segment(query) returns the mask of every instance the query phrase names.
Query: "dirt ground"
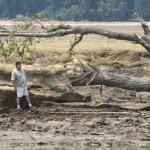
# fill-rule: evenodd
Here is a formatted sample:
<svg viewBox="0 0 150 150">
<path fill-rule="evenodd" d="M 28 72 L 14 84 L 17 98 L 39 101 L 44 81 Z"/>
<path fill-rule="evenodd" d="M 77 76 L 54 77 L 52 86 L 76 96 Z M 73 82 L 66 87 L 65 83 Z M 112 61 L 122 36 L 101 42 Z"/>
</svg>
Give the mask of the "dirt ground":
<svg viewBox="0 0 150 150">
<path fill-rule="evenodd" d="M 12 145 L 16 146 L 25 145 L 65 145 L 70 146 L 104 147 L 108 147 L 114 144 L 127 145 L 135 145 L 141 147 L 148 147 L 150 144 L 149 140 L 150 136 L 150 128 L 149 124 L 150 120 L 149 116 L 149 112 L 129 109 L 121 108 L 115 105 L 103 104 L 100 105 L 75 103 L 76 104 L 68 104 L 52 104 L 52 106 L 47 108 L 38 108 L 34 110 L 25 110 L 21 112 L 14 110 L 5 108 L 1 109 L 0 128 L 0 139 L 1 145 L 5 146 Z"/>
<path fill-rule="evenodd" d="M 76 91 L 80 91 L 91 94 L 92 98 L 91 102 L 57 103 L 49 101 L 49 103 L 45 105 L 32 110 L 24 110 L 20 112 L 9 107 L 4 107 L 0 106 L 0 145 L 4 147 L 9 145 L 9 147 L 38 145 L 42 146 L 47 145 L 77 146 L 88 147 L 111 147 L 115 144 L 120 145 L 135 145 L 139 147 L 150 148 L 150 92 L 141 92 L 129 91 L 122 89 L 103 86 L 103 93 L 100 95 L 100 86 L 84 86 L 82 87 L 75 87 Z M 132 76 L 149 78 L 150 74 L 150 55 L 141 46 L 126 42 L 107 39 L 92 35 L 88 35 L 76 49 L 74 56 L 87 61 L 104 70 L 120 74 L 126 74 Z M 56 38 L 48 40 L 43 39 L 40 44 L 35 46 L 36 51 L 35 54 L 36 55 L 35 64 L 45 65 L 43 66 L 59 63 L 65 63 L 67 58 L 67 53 L 66 53 L 68 42 L 70 41 L 70 37 L 63 38 L 59 38 L 59 45 Z M 110 25 L 110 23 L 90 23 L 91 26 L 108 28 L 114 31 L 134 33 L 135 32 L 142 34 L 139 23 L 114 23 Z M 87 25 L 85 22 L 81 24 Z"/>
</svg>

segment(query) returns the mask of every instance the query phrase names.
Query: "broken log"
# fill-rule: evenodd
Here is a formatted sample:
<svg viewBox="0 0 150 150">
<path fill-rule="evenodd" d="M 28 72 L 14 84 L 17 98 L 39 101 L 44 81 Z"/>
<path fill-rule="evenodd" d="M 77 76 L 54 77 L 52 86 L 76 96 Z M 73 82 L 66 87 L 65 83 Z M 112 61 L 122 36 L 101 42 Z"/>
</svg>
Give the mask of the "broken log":
<svg viewBox="0 0 150 150">
<path fill-rule="evenodd" d="M 127 90 L 131 90 L 140 92 L 145 91 L 150 92 L 150 79 L 146 78 L 131 77 L 126 75 L 121 75 L 113 73 L 103 72 L 99 70 L 92 82 L 91 81 L 90 85 L 105 85 L 111 87 L 115 87 L 122 88 Z M 84 79 L 73 81 L 71 78 L 71 82 L 73 86 L 81 86 L 86 85 L 88 78 L 90 78 L 91 75 L 90 74 L 83 78 Z"/>
</svg>

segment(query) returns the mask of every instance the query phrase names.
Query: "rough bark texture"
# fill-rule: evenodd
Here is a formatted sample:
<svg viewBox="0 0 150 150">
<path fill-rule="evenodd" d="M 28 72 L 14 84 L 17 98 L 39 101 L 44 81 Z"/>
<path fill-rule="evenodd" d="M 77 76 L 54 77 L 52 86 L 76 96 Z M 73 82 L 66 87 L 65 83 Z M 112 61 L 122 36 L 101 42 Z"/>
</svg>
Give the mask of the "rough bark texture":
<svg viewBox="0 0 150 150">
<path fill-rule="evenodd" d="M 150 79 L 146 78 L 142 78 L 132 77 L 124 75 L 120 75 L 113 73 L 108 73 L 99 71 L 93 80 L 90 84 L 91 85 L 101 85 L 101 84 L 112 87 L 116 87 L 125 89 L 130 90 L 137 91 L 141 91 L 139 92 L 145 91 L 150 92 Z M 86 85 L 86 84 L 88 77 L 89 76 L 89 77 L 92 75 L 88 75 L 88 76 L 87 76 L 80 80 L 76 81 L 72 81 L 72 85 L 77 86 Z"/>
</svg>

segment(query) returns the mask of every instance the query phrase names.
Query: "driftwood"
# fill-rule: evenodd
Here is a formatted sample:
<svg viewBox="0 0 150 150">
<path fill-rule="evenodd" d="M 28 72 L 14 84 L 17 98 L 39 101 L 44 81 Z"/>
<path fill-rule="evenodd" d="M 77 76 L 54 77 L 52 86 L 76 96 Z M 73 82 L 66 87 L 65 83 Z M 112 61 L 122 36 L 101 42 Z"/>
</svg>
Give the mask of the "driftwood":
<svg viewBox="0 0 150 150">
<path fill-rule="evenodd" d="M 136 44 L 140 44 L 141 45 L 149 52 L 150 52 L 150 31 L 148 26 L 146 22 L 136 13 L 135 14 L 135 15 L 138 20 L 141 24 L 145 35 L 143 36 L 139 36 L 136 34 L 131 34 L 119 33 L 106 30 L 100 29 L 91 28 L 75 27 L 68 25 L 62 25 L 52 26 L 51 30 L 45 27 L 40 23 L 38 22 L 41 26 L 42 29 L 45 29 L 49 32 L 43 31 L 45 32 L 33 32 L 27 33 L 29 32 L 22 32 L 16 33 L 13 35 L 20 37 L 40 37 L 47 38 L 64 36 L 72 34 L 79 34 L 79 35 L 71 46 L 69 50 L 70 51 L 72 51 L 75 46 L 80 42 L 81 42 L 84 36 L 88 34 L 94 34 L 111 38 L 119 40 L 124 40 L 128 41 L 133 42 Z M 5 30 L 5 31 L 0 32 L 0 36 L 9 36 L 10 32 L 10 31 Z"/>
<path fill-rule="evenodd" d="M 150 79 L 146 78 L 142 78 L 132 77 L 124 75 L 119 75 L 119 74 L 103 72 L 99 70 L 96 75 L 94 79 L 90 82 L 90 85 L 106 85 L 106 86 L 122 88 L 127 90 L 131 90 L 140 92 L 145 91 L 150 92 Z M 79 79 L 74 80 L 70 80 L 73 86 L 82 86 L 87 84 L 89 78 L 91 78 L 92 74 L 93 73 L 89 74 L 83 78 L 78 80 Z"/>
</svg>

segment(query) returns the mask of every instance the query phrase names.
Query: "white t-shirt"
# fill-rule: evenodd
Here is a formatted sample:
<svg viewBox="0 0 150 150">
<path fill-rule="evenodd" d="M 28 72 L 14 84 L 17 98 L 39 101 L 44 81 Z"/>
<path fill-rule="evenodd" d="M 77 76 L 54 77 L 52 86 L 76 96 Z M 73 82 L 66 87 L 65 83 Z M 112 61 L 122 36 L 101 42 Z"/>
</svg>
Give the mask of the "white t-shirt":
<svg viewBox="0 0 150 150">
<path fill-rule="evenodd" d="M 16 82 L 16 86 L 19 87 L 23 88 L 26 87 L 27 83 L 26 82 L 26 77 L 25 70 L 24 69 L 18 70 L 15 68 L 12 72 L 11 77 L 11 81 L 15 81 Z"/>
</svg>

